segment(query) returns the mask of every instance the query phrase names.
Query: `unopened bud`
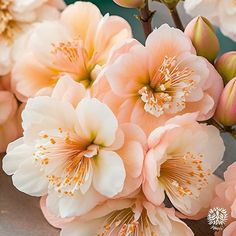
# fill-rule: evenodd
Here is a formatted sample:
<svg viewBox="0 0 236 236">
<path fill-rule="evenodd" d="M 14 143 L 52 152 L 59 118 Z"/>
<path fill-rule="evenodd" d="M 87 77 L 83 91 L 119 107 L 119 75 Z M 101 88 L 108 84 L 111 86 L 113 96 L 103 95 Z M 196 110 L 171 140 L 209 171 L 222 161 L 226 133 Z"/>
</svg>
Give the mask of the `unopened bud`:
<svg viewBox="0 0 236 236">
<path fill-rule="evenodd" d="M 214 61 L 220 49 L 219 41 L 217 37 L 214 29 L 210 22 L 205 18 L 203 17 L 196 17 L 188 24 L 185 30 L 185 34 L 190 38 L 196 50 L 197 54 L 197 55 L 202 56 L 209 60 L 210 62 Z"/>
<path fill-rule="evenodd" d="M 142 8 L 145 4 L 145 0 L 113 0 L 115 3 L 123 7 L 130 8 Z"/>
<path fill-rule="evenodd" d="M 222 124 L 226 126 L 232 126 L 236 124 L 236 77 L 235 77 L 227 84 L 223 91 L 221 95 L 217 109 L 215 116 L 216 120 L 217 120 Z"/>
<path fill-rule="evenodd" d="M 220 74 L 224 80 L 225 84 L 227 84 L 232 78 L 236 77 L 236 51 L 232 51 L 224 54 L 216 61 L 215 66 L 217 70 Z"/>
</svg>

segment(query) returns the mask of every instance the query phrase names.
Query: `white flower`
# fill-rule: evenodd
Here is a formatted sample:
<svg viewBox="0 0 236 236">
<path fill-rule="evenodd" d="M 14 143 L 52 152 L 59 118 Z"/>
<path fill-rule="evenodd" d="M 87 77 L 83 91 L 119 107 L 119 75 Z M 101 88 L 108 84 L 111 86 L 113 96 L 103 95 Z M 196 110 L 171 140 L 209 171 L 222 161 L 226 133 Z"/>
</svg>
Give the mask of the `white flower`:
<svg viewBox="0 0 236 236">
<path fill-rule="evenodd" d="M 37 97 L 29 100 L 23 113 L 23 121 L 24 137 L 10 144 L 8 148 L 7 153 L 3 160 L 3 168 L 7 174 L 13 174 L 13 184 L 21 191 L 34 196 L 43 196 L 48 194 L 48 205 L 54 213 L 63 217 L 74 215 L 79 215 L 91 209 L 102 199 L 106 197 L 112 197 L 122 191 L 126 175 L 124 164 L 122 159 L 116 150 L 121 148 L 124 143 L 124 133 L 118 130 L 118 124 L 116 118 L 108 107 L 100 102 L 96 99 L 85 98 L 79 102 L 75 109 L 70 103 L 50 97 Z"/>
</svg>

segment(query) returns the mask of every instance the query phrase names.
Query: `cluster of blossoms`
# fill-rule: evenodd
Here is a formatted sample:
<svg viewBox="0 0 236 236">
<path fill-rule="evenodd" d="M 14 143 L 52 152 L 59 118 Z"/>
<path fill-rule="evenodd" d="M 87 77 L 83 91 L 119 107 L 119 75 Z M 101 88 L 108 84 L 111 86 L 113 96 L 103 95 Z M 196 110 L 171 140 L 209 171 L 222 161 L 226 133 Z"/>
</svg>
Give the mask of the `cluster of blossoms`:
<svg viewBox="0 0 236 236">
<path fill-rule="evenodd" d="M 17 58 L 11 57 L 11 61 L 14 65 L 10 75 L 0 78 L 0 112 L 0 132 L 6 141 L 1 151 L 5 150 L 7 143 L 23 133 L 20 138 L 8 145 L 3 162 L 3 170 L 12 177 L 14 186 L 21 191 L 32 196 L 41 197 L 41 208 L 47 220 L 54 226 L 60 228 L 62 236 L 120 236 L 172 236 L 193 236 L 193 231 L 179 218 L 199 219 L 205 217 L 212 203 L 215 188 L 220 179 L 213 174 L 221 163 L 225 148 L 219 130 L 205 122 L 215 116 L 215 123 L 223 129 L 236 124 L 235 108 L 236 98 L 234 73 L 231 68 L 235 68 L 235 53 L 224 55 L 212 64 L 218 52 L 218 42 L 207 44 L 208 54 L 201 41 L 205 38 L 195 39 L 197 24 L 203 25 L 205 37 L 212 37 L 217 40 L 211 26 L 202 18 L 195 19 L 190 23 L 185 32 L 165 24 L 151 32 L 143 45 L 132 37 L 131 27 L 123 18 L 116 16 L 102 15 L 97 7 L 91 3 L 79 1 L 66 7 L 60 14 L 52 5 L 62 8 L 63 3 L 56 1 L 38 1 L 29 8 L 31 14 L 35 13 L 33 20 L 29 21 L 19 20 L 16 13 L 16 25 L 21 24 L 30 30 L 18 37 L 24 37 L 23 41 L 12 38 L 10 42 L 12 53 L 16 52 L 15 46 L 25 44 L 24 52 L 17 52 Z M 4 7 L 14 16 L 16 3 L 23 8 L 19 1 L 11 1 L 5 5 L 0 2 L 0 11 Z M 146 1 L 136 1 L 132 7 L 145 7 Z M 10 131 L 12 124 L 14 130 L 9 138 L 3 129 Z M 54 15 L 49 10 L 56 13 L 52 20 L 40 16 Z M 167 197 L 173 207 L 169 208 L 164 204 Z M 17 111 L 17 100 L 21 106 Z M 38 22 L 29 25 L 33 21 Z"/>
<path fill-rule="evenodd" d="M 221 29 L 222 33 L 229 37 L 233 40 L 236 41 L 236 29 L 235 25 L 236 19 L 236 4 L 235 0 L 185 0 L 185 1 L 184 5 L 186 10 L 190 15 L 195 16 L 201 15 L 207 17 L 210 21 Z"/>
</svg>

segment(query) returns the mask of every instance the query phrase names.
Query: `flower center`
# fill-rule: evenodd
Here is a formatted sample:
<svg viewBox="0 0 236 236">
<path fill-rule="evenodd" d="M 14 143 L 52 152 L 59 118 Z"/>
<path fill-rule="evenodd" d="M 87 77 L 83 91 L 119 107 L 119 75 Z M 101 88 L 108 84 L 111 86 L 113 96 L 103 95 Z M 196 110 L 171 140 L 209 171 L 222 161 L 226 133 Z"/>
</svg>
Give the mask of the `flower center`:
<svg viewBox="0 0 236 236">
<path fill-rule="evenodd" d="M 149 86 L 144 86 L 139 92 L 141 98 L 145 105 L 144 106 L 145 111 L 157 117 L 158 117 L 165 113 L 176 113 L 183 110 L 185 107 L 186 98 L 191 92 L 194 87 L 195 82 L 191 79 L 192 71 L 188 68 L 182 68 L 181 62 L 178 63 L 175 57 L 165 57 L 163 62 L 161 66 L 154 76 L 151 80 Z"/>
<path fill-rule="evenodd" d="M 85 87 L 89 87 L 92 83 L 91 72 L 94 67 L 95 63 L 95 57 L 91 58 L 90 60 L 89 55 L 84 45 L 82 40 L 73 40 L 71 41 L 65 42 L 61 42 L 57 44 L 52 43 L 52 48 L 51 52 L 53 56 L 53 63 L 56 69 L 60 72 L 59 74 L 69 73 L 73 76 L 75 80 L 83 84 L 84 84 Z"/>
<path fill-rule="evenodd" d="M 138 219 L 135 219 L 135 214 L 132 209 L 133 208 L 126 208 L 128 209 L 119 210 L 115 211 L 108 215 L 104 223 L 104 224 L 96 235 L 99 236 L 111 235 L 128 236 L 135 236 L 139 235 L 148 236 L 157 236 L 157 234 L 147 214 L 146 210 L 144 210 L 141 214 Z"/>
<path fill-rule="evenodd" d="M 88 184 L 91 179 L 92 173 L 92 158 L 98 154 L 99 148 L 97 145 L 90 144 L 88 141 L 80 137 L 76 134 L 72 132 L 67 132 L 59 128 L 58 130 L 47 133 L 42 133 L 39 141 L 39 145 L 36 146 L 37 151 L 33 155 L 36 162 L 45 172 L 51 187 L 55 189 L 57 192 L 62 193 L 66 195 L 73 196 L 75 192 L 79 190 L 83 185 Z"/>
<path fill-rule="evenodd" d="M 16 22 L 15 22 L 11 13 L 9 10 L 10 5 L 11 7 L 12 1 L 13 0 L 0 0 L 0 37 L 3 37 L 11 40 L 14 35 L 14 30 Z"/>
<path fill-rule="evenodd" d="M 202 158 L 203 160 L 203 155 L 199 154 L 195 155 L 188 151 L 185 155 L 179 155 L 171 156 L 161 165 L 160 174 L 157 178 L 163 185 L 167 192 L 173 196 L 179 198 L 179 197 L 190 196 L 197 199 L 200 194 L 200 191 L 208 185 L 208 177 L 212 174 L 210 170 L 206 168 L 204 168 Z"/>
</svg>

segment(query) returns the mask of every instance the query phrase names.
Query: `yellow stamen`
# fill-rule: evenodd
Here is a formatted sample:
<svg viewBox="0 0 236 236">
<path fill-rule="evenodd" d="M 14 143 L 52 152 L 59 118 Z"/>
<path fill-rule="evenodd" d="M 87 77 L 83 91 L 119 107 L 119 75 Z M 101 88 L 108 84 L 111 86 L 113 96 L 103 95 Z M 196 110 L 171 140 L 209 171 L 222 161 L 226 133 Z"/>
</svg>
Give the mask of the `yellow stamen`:
<svg viewBox="0 0 236 236">
<path fill-rule="evenodd" d="M 9 40 L 11 39 L 12 40 L 17 27 L 17 23 L 16 23 L 10 10 L 10 7 L 12 3 L 12 0 L 0 0 L 0 36 Z"/>
<path fill-rule="evenodd" d="M 210 170 L 205 168 L 202 164 L 202 160 L 203 156 L 201 154 L 195 155 L 189 152 L 184 155 L 179 155 L 171 156 L 161 165 L 160 176 L 156 177 L 158 178 L 169 193 L 177 197 L 191 196 L 195 198 L 199 196 L 199 192 L 208 185 L 208 178 L 211 174 Z"/>
<path fill-rule="evenodd" d="M 91 169 L 91 165 L 92 157 L 96 156 L 99 148 L 95 144 L 90 145 L 88 141 L 81 138 L 75 133 L 70 133 L 66 132 L 61 128 L 56 129 L 58 130 L 53 131 L 53 135 L 48 134 L 50 133 L 45 133 L 40 136 L 39 145 L 37 145 L 37 151 L 33 155 L 35 160 L 47 173 L 47 177 L 50 184 L 58 193 L 64 194 L 68 196 L 73 196 L 76 191 L 89 179 Z"/>
<path fill-rule="evenodd" d="M 157 117 L 158 117 L 165 112 L 170 113 L 175 113 L 184 109 L 185 107 L 185 102 L 186 98 L 191 92 L 194 87 L 194 82 L 191 78 L 192 72 L 190 69 L 181 67 L 181 62 L 177 63 L 176 57 L 165 57 L 163 62 L 161 66 L 154 76 L 148 86 L 144 86 L 139 92 L 141 96 L 142 101 L 146 104 L 144 106 L 144 110 Z"/>
<path fill-rule="evenodd" d="M 128 209 L 118 210 L 113 212 L 109 215 L 107 217 L 103 225 L 96 235 L 97 236 L 113 235 L 111 234 L 116 231 L 116 235 L 123 236 L 157 236 L 157 233 L 148 216 L 146 210 L 143 210 L 143 211 L 138 219 L 135 219 L 135 215 L 132 209 L 133 208 L 126 208 Z"/>
</svg>

